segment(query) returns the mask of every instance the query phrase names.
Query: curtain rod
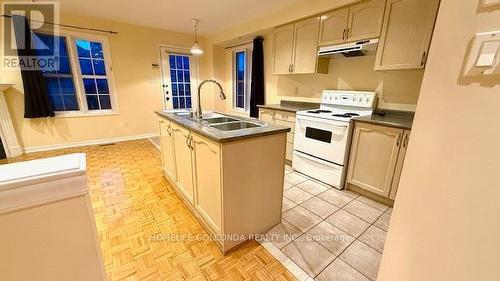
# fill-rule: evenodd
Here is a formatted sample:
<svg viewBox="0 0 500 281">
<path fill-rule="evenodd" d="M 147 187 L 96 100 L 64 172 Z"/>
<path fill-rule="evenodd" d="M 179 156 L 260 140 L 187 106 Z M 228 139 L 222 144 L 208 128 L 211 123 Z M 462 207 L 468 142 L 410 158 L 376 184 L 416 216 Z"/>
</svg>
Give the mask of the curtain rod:
<svg viewBox="0 0 500 281">
<path fill-rule="evenodd" d="M 98 29 L 83 27 L 72 25 L 63 24 L 59 24 L 51 22 L 42 21 L 34 20 L 27 18 L 27 20 L 35 22 L 48 24 L 50 25 L 54 25 L 70 28 L 98 32 L 113 34 L 117 34 L 119 33 L 114 31 L 108 30 Z M 0 16 L 7 18 L 12 18 L 12 15 L 7 15 L 3 14 Z"/>
</svg>

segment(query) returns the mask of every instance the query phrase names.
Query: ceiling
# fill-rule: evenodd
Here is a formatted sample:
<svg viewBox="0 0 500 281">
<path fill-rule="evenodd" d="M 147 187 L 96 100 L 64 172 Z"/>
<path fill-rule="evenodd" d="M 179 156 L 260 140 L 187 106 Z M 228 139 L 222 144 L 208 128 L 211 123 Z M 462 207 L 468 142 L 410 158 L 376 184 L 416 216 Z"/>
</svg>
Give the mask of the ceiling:
<svg viewBox="0 0 500 281">
<path fill-rule="evenodd" d="M 186 33 L 193 31 L 191 19 L 196 18 L 200 19 L 199 32 L 202 35 L 212 34 L 254 19 L 263 14 L 279 10 L 303 0 L 180 0 L 150 0 L 134 1 L 112 0 L 65 0 L 60 2 L 61 12 L 92 17 L 102 18 L 144 26 Z"/>
</svg>

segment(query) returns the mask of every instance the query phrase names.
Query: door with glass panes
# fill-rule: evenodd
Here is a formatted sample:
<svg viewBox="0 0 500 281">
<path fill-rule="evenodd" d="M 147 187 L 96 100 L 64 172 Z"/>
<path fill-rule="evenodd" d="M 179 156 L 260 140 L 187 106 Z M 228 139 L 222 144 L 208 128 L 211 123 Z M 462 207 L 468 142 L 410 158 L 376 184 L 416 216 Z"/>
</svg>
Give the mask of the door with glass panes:
<svg viewBox="0 0 500 281">
<path fill-rule="evenodd" d="M 170 48 L 160 47 L 161 58 L 162 80 L 163 102 L 164 109 L 191 109 L 193 102 L 193 98 L 197 85 L 197 78 L 196 59 L 187 51 L 171 49 Z"/>
</svg>

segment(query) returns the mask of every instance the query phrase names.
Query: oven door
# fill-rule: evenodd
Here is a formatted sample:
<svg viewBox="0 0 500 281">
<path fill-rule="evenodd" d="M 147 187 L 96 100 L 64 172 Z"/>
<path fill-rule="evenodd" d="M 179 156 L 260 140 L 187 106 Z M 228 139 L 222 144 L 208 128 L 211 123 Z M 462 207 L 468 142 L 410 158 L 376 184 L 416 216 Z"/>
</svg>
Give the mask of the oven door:
<svg viewBox="0 0 500 281">
<path fill-rule="evenodd" d="M 347 142 L 349 135 L 349 122 L 344 122 L 304 116 L 297 116 L 295 129 L 294 150 L 340 165 L 344 165 L 345 159 Z"/>
</svg>

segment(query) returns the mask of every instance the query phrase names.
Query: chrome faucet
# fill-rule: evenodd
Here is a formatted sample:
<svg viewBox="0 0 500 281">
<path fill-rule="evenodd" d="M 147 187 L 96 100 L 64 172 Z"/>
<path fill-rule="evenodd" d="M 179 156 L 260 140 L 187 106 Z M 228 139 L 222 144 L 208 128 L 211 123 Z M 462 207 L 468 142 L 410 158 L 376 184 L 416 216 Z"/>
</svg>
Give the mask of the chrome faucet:
<svg viewBox="0 0 500 281">
<path fill-rule="evenodd" d="M 195 118 L 198 119 L 202 119 L 201 97 L 201 90 L 203 85 L 210 82 L 215 84 L 219 87 L 220 91 L 220 98 L 221 100 L 225 100 L 226 98 L 223 88 L 220 83 L 215 80 L 211 79 L 209 79 L 201 82 L 198 87 L 197 91 L 198 105 L 197 109 L 195 113 Z"/>
</svg>

